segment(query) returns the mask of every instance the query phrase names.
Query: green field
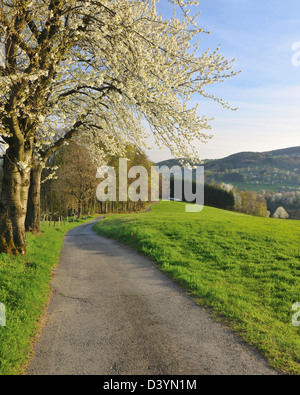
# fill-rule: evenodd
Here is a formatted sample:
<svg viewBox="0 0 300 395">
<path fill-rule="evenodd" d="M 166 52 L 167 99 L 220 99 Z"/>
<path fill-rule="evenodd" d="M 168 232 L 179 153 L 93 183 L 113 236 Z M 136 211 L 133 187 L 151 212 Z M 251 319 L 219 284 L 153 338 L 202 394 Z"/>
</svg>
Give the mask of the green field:
<svg viewBox="0 0 300 395">
<path fill-rule="evenodd" d="M 77 221 L 57 228 L 45 226 L 40 236 L 27 235 L 28 241 L 28 254 L 24 257 L 19 256 L 13 257 L 4 254 L 0 254 L 0 302 L 4 304 L 6 309 L 6 327 L 0 327 L 0 375 L 17 375 L 22 374 L 30 356 L 31 348 L 32 344 L 39 329 L 39 323 L 51 292 L 50 284 L 52 271 L 58 262 L 63 242 L 63 238 L 67 230 L 86 222 L 84 221 Z"/>
<path fill-rule="evenodd" d="M 292 326 L 292 305 L 300 300 L 300 222 L 254 217 L 207 207 L 201 213 L 186 213 L 184 203 L 164 202 L 153 207 L 151 212 L 131 215 L 114 216 L 96 224 L 94 228 L 98 234 L 117 239 L 154 260 L 160 268 L 177 282 L 202 305 L 208 308 L 214 316 L 224 322 L 250 344 L 256 347 L 269 361 L 270 365 L 288 374 L 300 374 L 300 327 Z"/>
</svg>

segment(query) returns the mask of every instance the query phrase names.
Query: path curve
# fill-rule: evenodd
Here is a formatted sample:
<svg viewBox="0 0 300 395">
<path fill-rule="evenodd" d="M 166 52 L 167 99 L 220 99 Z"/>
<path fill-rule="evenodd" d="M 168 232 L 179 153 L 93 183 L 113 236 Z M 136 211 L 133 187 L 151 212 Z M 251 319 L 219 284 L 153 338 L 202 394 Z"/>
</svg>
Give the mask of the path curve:
<svg viewBox="0 0 300 395">
<path fill-rule="evenodd" d="M 71 229 L 65 237 L 61 258 L 52 282 L 53 293 L 48 310 L 48 321 L 34 350 L 34 356 L 27 371 L 28 375 L 234 375 L 273 375 L 277 374 L 258 353 L 240 341 L 238 337 L 212 318 L 164 274 L 158 270 L 151 261 L 117 242 L 100 237 L 92 231 L 93 222 Z"/>
</svg>

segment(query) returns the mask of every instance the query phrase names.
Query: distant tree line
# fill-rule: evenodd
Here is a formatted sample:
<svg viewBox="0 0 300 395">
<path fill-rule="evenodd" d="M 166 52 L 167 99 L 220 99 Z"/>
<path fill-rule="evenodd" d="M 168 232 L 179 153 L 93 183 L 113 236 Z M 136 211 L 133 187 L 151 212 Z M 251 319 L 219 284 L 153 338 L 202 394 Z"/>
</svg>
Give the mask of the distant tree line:
<svg viewBox="0 0 300 395">
<path fill-rule="evenodd" d="M 264 196 L 256 193 L 257 192 L 251 191 L 243 191 L 239 193 L 240 197 L 238 201 L 236 201 L 236 210 L 243 213 L 250 215 L 262 217 L 266 217 L 270 215 L 268 213 L 266 200 Z M 235 193 L 238 194 L 238 192 Z"/>
<path fill-rule="evenodd" d="M 41 207 L 42 219 L 50 216 L 53 220 L 64 217 L 87 215 L 93 213 L 101 214 L 134 212 L 142 210 L 146 207 L 147 202 L 133 202 L 128 199 L 126 202 L 114 201 L 97 201 L 96 190 L 100 180 L 96 179 L 97 165 L 92 159 L 88 149 L 73 142 L 63 147 L 52 156 L 43 172 L 43 182 L 41 190 Z M 278 215 L 282 218 L 300 219 L 300 193 L 278 194 L 267 195 L 249 191 L 242 191 L 230 184 L 210 184 L 206 182 L 204 186 L 204 205 L 226 210 L 230 210 L 251 215 L 265 217 Z M 155 165 L 149 160 L 144 152 L 135 147 L 128 145 L 124 155 L 128 160 L 128 168 L 135 166 L 144 166 L 148 171 L 151 175 L 151 167 Z M 119 156 L 106 156 L 105 165 L 115 167 L 118 181 L 119 165 Z M 170 178 L 170 198 L 174 200 L 174 177 Z M 194 178 L 188 187 L 195 193 L 196 189 L 196 182 Z M 185 203 L 184 182 L 182 179 L 182 193 L 181 200 Z M 275 211 L 282 207 L 287 211 L 287 215 L 283 214 L 283 210 Z M 150 176 L 149 179 L 149 202 L 151 201 L 150 190 Z M 129 185 L 137 179 L 131 179 L 127 181 Z M 117 180 L 117 192 L 120 187 Z M 160 198 L 162 194 L 160 182 Z"/>
<path fill-rule="evenodd" d="M 96 178 L 98 164 L 93 161 L 89 152 L 84 146 L 80 146 L 73 142 L 66 146 L 62 147 L 49 161 L 46 168 L 43 173 L 44 180 L 41 190 L 41 209 L 42 217 L 49 216 L 56 218 L 76 215 L 78 217 L 93 213 L 101 214 L 114 213 L 121 213 L 138 211 L 144 209 L 147 202 L 131 202 L 130 200 L 123 202 L 109 200 L 102 202 L 98 201 L 96 194 L 97 187 L 101 180 Z M 128 160 L 128 168 L 139 165 L 149 169 L 153 165 L 142 151 L 132 146 L 128 145 L 124 155 Z M 118 161 L 119 157 L 107 155 L 102 165 L 113 166 L 118 174 L 119 169 Z M 127 181 L 129 185 L 136 180 L 131 179 Z M 119 186 L 117 182 L 117 191 Z"/>
<path fill-rule="evenodd" d="M 220 183 L 218 187 L 232 194 L 234 201 L 234 211 L 250 215 L 262 217 L 268 217 L 270 214 L 267 207 L 267 202 L 265 197 L 263 194 L 259 194 L 253 191 L 241 191 L 237 188 L 230 184 Z"/>
<path fill-rule="evenodd" d="M 204 202 L 205 206 L 210 206 L 226 210 L 233 210 L 234 208 L 235 202 L 233 193 L 231 191 L 227 191 L 223 189 L 218 186 L 209 184 L 205 184 L 204 187 Z"/>
<path fill-rule="evenodd" d="M 268 209 L 271 213 L 271 215 L 274 215 L 280 206 L 282 208 L 288 213 L 289 219 L 300 219 L 300 191 L 295 191 L 293 192 L 270 193 L 266 194 L 266 198 L 268 207 Z"/>
<path fill-rule="evenodd" d="M 73 142 L 68 145 L 63 147 L 52 156 L 43 172 L 43 180 L 41 191 L 41 208 L 42 218 L 49 217 L 56 219 L 63 217 L 79 216 L 94 213 L 103 214 L 133 212 L 143 210 L 148 202 L 132 202 L 128 199 L 126 202 L 110 201 L 101 202 L 97 200 L 96 193 L 97 186 L 101 180 L 96 178 L 97 164 L 93 161 L 89 152 L 84 146 L 80 146 Z M 227 210 L 233 210 L 235 202 L 233 193 L 229 192 L 218 186 L 205 183 L 204 188 L 204 205 Z M 142 166 L 146 168 L 150 176 L 151 173 L 151 167 L 155 165 L 149 160 L 144 152 L 129 145 L 124 155 L 128 160 L 128 168 L 135 166 Z M 104 165 L 112 166 L 115 169 L 117 177 L 117 197 L 119 186 L 118 178 L 119 168 L 119 156 L 106 156 Z M 170 178 L 170 197 L 174 198 L 174 177 Z M 196 187 L 194 179 L 190 187 L 195 193 Z M 151 202 L 150 190 L 150 177 L 149 178 L 149 192 L 148 201 Z M 184 191 L 184 184 L 181 192 L 183 192 L 182 201 L 185 202 Z M 127 184 L 129 185 L 137 179 L 129 179 Z M 160 198 L 162 185 L 160 181 Z"/>
<path fill-rule="evenodd" d="M 93 160 L 88 149 L 71 141 L 69 145 L 64 146 L 50 158 L 42 174 L 43 181 L 41 189 L 41 209 L 42 219 L 49 218 L 56 221 L 60 218 L 87 215 L 93 213 L 101 214 L 134 212 L 142 210 L 146 207 L 147 202 L 118 201 L 97 201 L 96 190 L 100 181 L 96 177 L 98 163 Z M 269 216 L 266 197 L 249 191 L 240 191 L 231 184 L 214 184 L 204 183 L 204 205 L 226 210 L 230 210 L 257 216 Z M 124 155 L 128 160 L 128 168 L 135 166 L 144 166 L 148 171 L 151 175 L 151 167 L 155 165 L 150 161 L 144 152 L 135 147 L 128 145 Z M 118 181 L 119 166 L 119 156 L 106 156 L 103 164 L 114 167 Z M 268 206 L 272 206 L 273 213 L 283 201 L 278 201 L 273 197 L 268 199 Z M 174 199 L 174 177 L 170 178 L 170 198 Z M 194 178 L 188 187 L 194 194 L 196 191 L 196 182 Z M 182 192 L 181 201 L 186 202 L 184 190 L 184 183 L 182 179 Z M 151 202 L 150 189 L 150 176 L 149 178 L 149 192 L 148 201 Z M 127 181 L 129 185 L 136 180 L 132 179 Z M 162 194 L 162 186 L 160 182 L 160 199 Z M 117 180 L 117 193 L 119 188 Z"/>
<path fill-rule="evenodd" d="M 145 209 L 146 202 L 133 202 L 129 200 L 124 202 L 116 201 L 109 201 L 101 202 L 97 200 L 96 193 L 97 186 L 100 181 L 96 179 L 97 164 L 93 161 L 89 150 L 73 142 L 59 150 L 49 159 L 46 167 L 43 171 L 43 181 L 41 189 L 41 200 L 40 204 L 42 216 L 42 220 L 46 218 L 57 222 L 60 218 L 72 217 L 98 213 L 101 214 L 135 212 Z M 204 205 L 226 210 L 230 210 L 251 215 L 265 217 L 269 216 L 279 218 L 300 219 L 300 192 L 266 193 L 259 194 L 253 191 L 242 191 L 230 184 L 210 184 L 206 182 L 204 186 Z M 136 165 L 145 167 L 150 175 L 153 164 L 141 150 L 128 145 L 124 154 L 128 159 L 128 168 Z M 119 171 L 118 162 L 119 156 L 108 156 L 104 159 L 106 164 L 115 168 L 117 175 Z M 174 177 L 170 179 L 170 197 L 174 199 Z M 194 179 L 189 187 L 195 194 L 196 190 L 196 184 Z M 182 181 L 182 202 L 186 201 L 184 193 L 184 184 Z M 132 179 L 127 181 L 129 185 L 136 180 Z M 149 179 L 149 202 L 151 201 Z M 160 183 L 160 199 L 162 194 Z M 0 179 L 2 170 L 0 165 Z M 117 191 L 119 186 L 117 181 Z"/>
<path fill-rule="evenodd" d="M 210 179 L 212 179 L 219 182 L 245 182 L 246 178 L 243 174 L 236 172 L 216 172 L 214 173 L 210 171 L 210 172 L 207 173 L 210 174 Z"/>
<path fill-rule="evenodd" d="M 204 205 L 226 210 L 233 210 L 235 202 L 233 193 L 222 188 L 216 185 L 205 183 L 204 186 Z M 181 199 L 183 202 L 187 202 L 185 195 L 185 186 L 190 189 L 194 193 L 196 193 L 197 184 L 195 180 L 190 181 L 190 182 L 185 184 L 184 179 L 182 179 L 182 194 Z M 174 177 L 171 177 L 170 184 L 170 195 L 173 200 L 175 196 L 175 184 Z M 195 201 L 191 201 L 193 202 L 188 203 L 195 203 Z"/>
</svg>

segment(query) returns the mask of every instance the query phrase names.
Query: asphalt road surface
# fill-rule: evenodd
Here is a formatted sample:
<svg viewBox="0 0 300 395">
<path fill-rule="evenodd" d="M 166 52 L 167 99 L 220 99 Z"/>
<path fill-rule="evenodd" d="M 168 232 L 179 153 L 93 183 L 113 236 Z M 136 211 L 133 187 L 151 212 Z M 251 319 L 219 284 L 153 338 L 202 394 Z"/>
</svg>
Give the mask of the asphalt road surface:
<svg viewBox="0 0 300 395">
<path fill-rule="evenodd" d="M 273 375 L 277 374 L 256 351 L 246 345 L 235 335 L 212 318 L 164 274 L 159 271 L 151 261 L 115 241 L 97 236 L 92 230 L 93 223 L 89 223 L 69 231 L 65 239 L 60 262 L 55 272 L 52 284 L 54 290 L 47 313 L 47 322 L 34 349 L 34 356 L 27 371 L 27 375 Z"/>
</svg>

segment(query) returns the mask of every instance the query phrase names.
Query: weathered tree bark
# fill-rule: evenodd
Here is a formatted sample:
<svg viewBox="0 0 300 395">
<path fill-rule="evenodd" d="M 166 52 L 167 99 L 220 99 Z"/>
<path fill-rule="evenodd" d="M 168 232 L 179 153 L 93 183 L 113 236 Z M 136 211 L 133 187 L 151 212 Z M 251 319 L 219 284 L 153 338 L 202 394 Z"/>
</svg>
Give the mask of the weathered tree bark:
<svg viewBox="0 0 300 395">
<path fill-rule="evenodd" d="M 4 158 L 3 171 L 3 178 L 0 202 L 0 252 L 15 255 L 20 254 L 25 255 L 27 243 L 25 229 L 25 219 L 27 207 L 28 193 L 30 181 L 31 148 L 24 149 L 23 147 L 17 151 L 15 147 L 8 149 Z"/>
<path fill-rule="evenodd" d="M 40 198 L 41 190 L 41 179 L 43 168 L 43 166 L 36 161 L 33 156 L 32 163 L 30 179 L 30 185 L 28 198 L 26 218 L 25 223 L 25 227 L 26 231 L 30 232 L 36 235 L 40 233 L 40 204 L 41 196 Z"/>
<path fill-rule="evenodd" d="M 55 142 L 56 143 L 45 151 L 40 153 L 40 163 L 35 159 L 35 155 L 33 155 L 31 169 L 30 186 L 28 200 L 26 219 L 25 223 L 26 231 L 31 232 L 34 234 L 40 234 L 40 214 L 41 196 L 40 198 L 41 190 L 41 185 L 42 171 L 48 160 L 58 149 L 62 147 L 65 141 L 71 140 L 78 127 L 82 125 L 82 121 L 79 121 L 74 124 L 72 129 L 61 139 Z"/>
</svg>

